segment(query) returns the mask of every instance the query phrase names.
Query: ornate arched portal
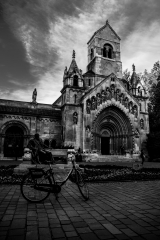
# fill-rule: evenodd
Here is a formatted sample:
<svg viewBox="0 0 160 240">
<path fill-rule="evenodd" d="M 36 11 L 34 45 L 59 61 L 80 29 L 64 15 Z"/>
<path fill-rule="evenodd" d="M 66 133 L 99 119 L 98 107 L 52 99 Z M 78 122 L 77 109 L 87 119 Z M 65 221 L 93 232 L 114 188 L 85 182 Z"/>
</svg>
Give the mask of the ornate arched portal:
<svg viewBox="0 0 160 240">
<path fill-rule="evenodd" d="M 104 155 L 118 154 L 122 154 L 122 152 L 123 146 L 125 150 L 131 151 L 133 147 L 133 141 L 132 126 L 130 121 L 126 114 L 120 109 L 118 107 L 114 106 L 110 106 L 106 108 L 102 110 L 102 111 L 95 120 L 93 126 L 92 132 L 93 136 L 93 149 L 96 149 Z"/>
<path fill-rule="evenodd" d="M 29 136 L 29 132 L 28 128 L 24 123 L 17 121 L 8 121 L 10 122 L 6 122 L 1 128 L 1 130 L 0 134 L 2 138 L 1 140 L 2 148 L 2 152 L 4 155 L 4 157 L 21 157 L 23 154 L 23 149 L 27 142 L 27 140 Z"/>
</svg>

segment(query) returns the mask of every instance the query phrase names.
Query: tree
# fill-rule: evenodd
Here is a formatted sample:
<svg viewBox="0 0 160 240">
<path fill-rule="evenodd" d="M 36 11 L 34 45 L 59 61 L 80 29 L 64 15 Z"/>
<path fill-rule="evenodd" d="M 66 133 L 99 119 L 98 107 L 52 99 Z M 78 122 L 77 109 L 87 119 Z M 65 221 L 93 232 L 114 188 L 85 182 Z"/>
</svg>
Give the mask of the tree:
<svg viewBox="0 0 160 240">
<path fill-rule="evenodd" d="M 129 71 L 127 70 L 129 69 L 127 69 L 123 71 L 122 76 L 125 80 L 129 81 L 131 76 Z"/>
</svg>

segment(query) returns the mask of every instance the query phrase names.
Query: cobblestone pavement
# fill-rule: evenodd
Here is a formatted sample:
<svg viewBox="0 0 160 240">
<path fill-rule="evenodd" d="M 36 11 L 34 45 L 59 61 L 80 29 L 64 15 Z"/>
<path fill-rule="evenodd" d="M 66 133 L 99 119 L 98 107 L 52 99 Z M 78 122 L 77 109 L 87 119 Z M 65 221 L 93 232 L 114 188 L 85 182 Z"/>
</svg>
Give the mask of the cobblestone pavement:
<svg viewBox="0 0 160 240">
<path fill-rule="evenodd" d="M 38 204 L 32 204 L 27 202 L 20 194 L 20 187 L 17 185 L 12 186 L 6 185 L 0 185 L 0 240 L 44 240 L 55 239 L 60 240 L 65 239 L 76 240 L 83 239 L 81 240 L 112 239 L 147 239 L 151 240 L 160 239 L 160 181 L 146 181 L 144 182 L 116 182 L 96 184 L 89 184 L 90 198 L 86 203 L 81 197 L 77 187 L 74 184 L 70 183 L 65 187 L 59 195 L 58 202 L 52 193 L 44 203 Z"/>
</svg>

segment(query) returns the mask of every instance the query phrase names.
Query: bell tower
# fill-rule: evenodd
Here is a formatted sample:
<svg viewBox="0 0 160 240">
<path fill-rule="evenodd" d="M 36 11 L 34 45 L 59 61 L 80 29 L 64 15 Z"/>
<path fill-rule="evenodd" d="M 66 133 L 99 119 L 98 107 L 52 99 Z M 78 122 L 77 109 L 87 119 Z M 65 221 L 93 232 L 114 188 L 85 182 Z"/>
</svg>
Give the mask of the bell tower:
<svg viewBox="0 0 160 240">
<path fill-rule="evenodd" d="M 96 74 L 107 76 L 113 73 L 119 78 L 123 77 L 122 76 L 122 65 L 120 53 L 120 38 L 117 34 L 112 28 L 107 20 L 105 25 L 95 32 L 91 38 L 88 42 L 88 62 L 87 71 L 92 71 Z"/>
<path fill-rule="evenodd" d="M 72 145 L 75 149 L 81 148 L 81 136 L 82 128 L 81 130 L 82 124 L 82 108 L 80 100 L 85 90 L 83 85 L 84 79 L 83 81 L 82 71 L 83 70 L 79 69 L 75 59 L 75 52 L 73 49 L 72 60 L 69 69 L 65 68 L 64 72 L 63 81 L 63 87 L 61 91 L 62 95 L 61 110 L 62 108 L 62 124 L 63 128 L 62 133 L 63 144 L 66 146 Z"/>
</svg>

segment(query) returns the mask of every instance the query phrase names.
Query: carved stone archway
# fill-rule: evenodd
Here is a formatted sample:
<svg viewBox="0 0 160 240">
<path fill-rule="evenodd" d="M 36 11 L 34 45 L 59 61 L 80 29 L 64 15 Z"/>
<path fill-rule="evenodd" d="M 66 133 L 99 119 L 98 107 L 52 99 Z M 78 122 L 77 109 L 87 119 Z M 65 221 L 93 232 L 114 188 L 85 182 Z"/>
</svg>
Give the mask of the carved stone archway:
<svg viewBox="0 0 160 240">
<path fill-rule="evenodd" d="M 30 136 L 28 127 L 23 123 L 19 121 L 12 120 L 7 122 L 3 125 L 2 126 L 0 130 L 0 140 L 1 152 L 2 158 L 4 154 L 4 157 L 21 157 L 23 154 L 23 149 L 27 144 L 27 142 Z"/>
<path fill-rule="evenodd" d="M 131 151 L 133 148 L 133 128 L 129 118 L 128 117 L 121 109 L 113 105 L 111 105 L 107 107 L 101 110 L 101 111 L 97 116 L 93 123 L 92 132 L 92 149 L 97 150 L 103 154 L 107 155 L 116 154 L 122 154 L 122 146 L 124 147 L 125 151 Z"/>
</svg>

